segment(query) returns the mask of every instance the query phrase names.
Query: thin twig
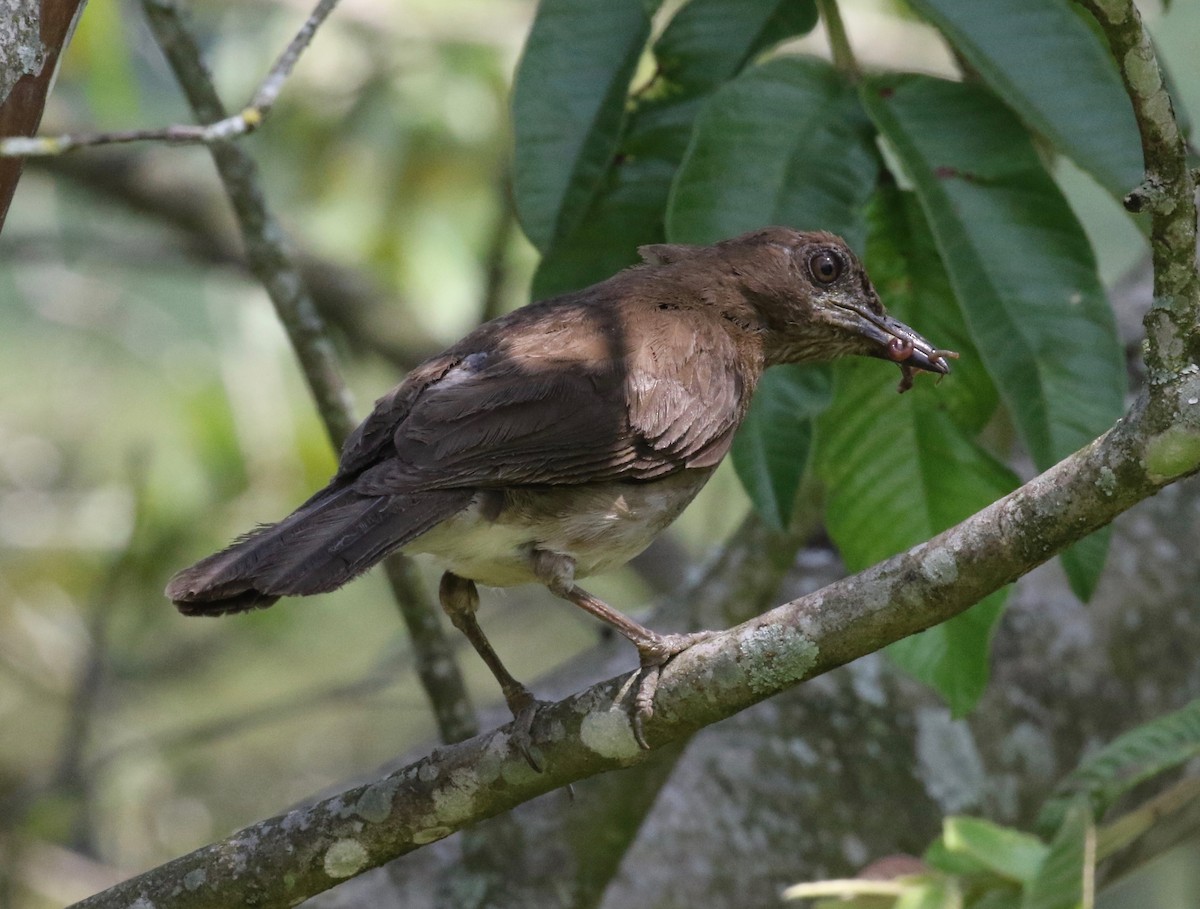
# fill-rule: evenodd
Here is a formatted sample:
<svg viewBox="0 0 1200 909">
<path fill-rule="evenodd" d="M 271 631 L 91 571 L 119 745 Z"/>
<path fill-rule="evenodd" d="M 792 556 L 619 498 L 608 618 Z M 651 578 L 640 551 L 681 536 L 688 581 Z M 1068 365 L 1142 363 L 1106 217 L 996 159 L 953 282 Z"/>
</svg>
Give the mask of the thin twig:
<svg viewBox="0 0 1200 909">
<path fill-rule="evenodd" d="M 77 134 L 63 134 L 56 136 L 11 137 L 0 140 L 0 157 L 35 157 L 54 156 L 82 148 L 106 145 L 146 142 L 181 145 L 205 144 L 234 138 L 249 133 L 262 121 L 252 109 L 247 109 L 236 115 L 207 126 L 173 125 L 161 128 Z"/>
<path fill-rule="evenodd" d="M 253 157 L 231 142 L 219 141 L 209 147 L 236 215 L 251 269 L 264 286 L 291 341 L 332 443 L 338 448 L 356 425 L 351 397 L 340 373 L 333 346 L 300 276 L 283 229 L 268 208 Z M 225 111 L 212 84 L 194 40 L 183 26 L 173 0 L 145 0 L 143 5 L 152 28 L 196 116 L 201 122 L 223 119 Z"/>
<path fill-rule="evenodd" d="M 270 111 L 300 55 L 308 46 L 319 27 L 336 5 L 339 0 L 321 0 L 287 47 L 272 66 L 247 105 L 234 116 L 222 116 L 204 125 L 171 125 L 162 128 L 30 137 L 19 136 L 0 139 L 0 157 L 29 157 L 58 155 L 79 148 L 147 141 L 171 144 L 209 144 L 231 140 L 252 132 L 260 126 Z"/>
<path fill-rule="evenodd" d="M 293 346 L 327 432 L 336 450 L 357 424 L 348 390 L 342 378 L 333 346 L 301 278 L 285 234 L 266 204 L 255 161 L 243 148 L 225 140 L 208 145 L 241 229 L 248 264 L 266 290 Z M 414 648 L 435 648 L 431 654 L 418 654 L 418 667 L 436 666 L 436 675 L 420 672 L 425 689 L 441 725 L 451 716 L 461 717 L 470 712 L 463 683 L 444 637 L 435 607 L 417 583 L 393 584 Z M 183 25 L 174 0 L 142 0 L 148 21 L 199 121 L 220 120 L 225 114 L 192 35 Z M 397 553 L 386 560 L 389 577 L 408 577 L 411 569 L 406 559 Z M 457 734 L 465 734 L 461 725 L 448 727 Z"/>
<path fill-rule="evenodd" d="M 338 0 L 319 0 L 318 4 L 287 47 L 280 55 L 263 80 L 252 99 L 249 108 L 259 112 L 261 121 L 273 106 L 286 80 L 292 71 L 300 55 L 307 47 L 318 29 L 337 4 Z"/>
<path fill-rule="evenodd" d="M 415 656 L 417 673 L 429 698 L 442 741 L 450 743 L 464 740 L 478 734 L 478 722 L 450 644 L 445 635 L 437 612 L 429 602 L 412 559 L 393 556 L 384 561 L 384 569 L 409 634 Z"/>
</svg>

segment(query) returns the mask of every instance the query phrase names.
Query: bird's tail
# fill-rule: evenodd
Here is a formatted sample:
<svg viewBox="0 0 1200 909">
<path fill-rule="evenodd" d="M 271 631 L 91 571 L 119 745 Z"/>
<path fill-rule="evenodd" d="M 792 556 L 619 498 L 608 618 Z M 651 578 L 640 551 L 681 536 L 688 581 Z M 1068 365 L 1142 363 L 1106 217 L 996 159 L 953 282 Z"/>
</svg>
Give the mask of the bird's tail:
<svg viewBox="0 0 1200 909">
<path fill-rule="evenodd" d="M 452 490 L 365 497 L 349 488 L 329 488 L 319 493 L 282 521 L 255 529 L 221 551 L 176 574 L 167 585 L 166 594 L 181 612 L 188 615 L 220 615 L 267 607 L 283 596 L 300 596 L 330 591 L 339 587 L 469 503 L 472 492 Z"/>
</svg>

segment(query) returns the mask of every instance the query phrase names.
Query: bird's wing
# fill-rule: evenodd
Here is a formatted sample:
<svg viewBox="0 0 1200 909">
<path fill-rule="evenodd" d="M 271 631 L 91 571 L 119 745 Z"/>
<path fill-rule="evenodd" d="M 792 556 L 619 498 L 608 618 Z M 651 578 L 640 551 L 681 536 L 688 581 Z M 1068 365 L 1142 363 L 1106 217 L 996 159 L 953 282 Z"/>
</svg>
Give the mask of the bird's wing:
<svg viewBox="0 0 1200 909">
<path fill-rule="evenodd" d="M 746 367 L 730 334 L 713 320 L 697 320 L 682 313 L 666 313 L 640 321 L 636 337 L 588 317 L 561 319 L 519 332 L 484 350 L 471 351 L 466 341 L 429 364 L 382 401 L 348 445 L 341 472 L 372 455 L 354 484 L 361 492 L 379 494 L 400 489 L 527 485 L 571 485 L 610 479 L 650 479 L 690 467 L 712 467 L 726 453 L 758 374 L 758 366 Z M 380 446 L 390 429 L 390 445 Z"/>
<path fill-rule="evenodd" d="M 376 401 L 373 410 L 345 440 L 339 460 L 338 478 L 350 479 L 394 453 L 393 440 L 397 427 L 404 423 L 413 404 L 426 388 L 438 381 L 462 359 L 452 350 L 424 362 L 413 369 L 404 381 Z"/>
</svg>

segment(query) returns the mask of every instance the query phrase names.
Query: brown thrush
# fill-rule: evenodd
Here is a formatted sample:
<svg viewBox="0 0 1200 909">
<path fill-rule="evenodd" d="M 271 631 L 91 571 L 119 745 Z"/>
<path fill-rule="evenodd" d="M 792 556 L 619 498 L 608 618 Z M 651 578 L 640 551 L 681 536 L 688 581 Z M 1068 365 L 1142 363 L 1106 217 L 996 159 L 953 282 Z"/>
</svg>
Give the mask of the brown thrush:
<svg viewBox="0 0 1200 909">
<path fill-rule="evenodd" d="M 315 594 L 338 588 L 395 550 L 433 554 L 446 568 L 439 590 L 442 606 L 494 673 L 515 716 L 517 741 L 525 742 L 537 701 L 505 668 L 476 622 L 477 583 L 501 587 L 537 582 L 618 629 L 639 651 L 642 671 L 633 724 L 640 743 L 662 665 L 697 639 L 697 635 L 662 635 L 643 627 L 577 586 L 578 579 L 622 565 L 645 548 L 693 499 L 728 451 L 764 369 L 775 364 L 826 361 L 846 355 L 874 356 L 899 363 L 903 390 L 910 386 L 914 369 L 946 374 L 950 355 L 886 313 L 862 266 L 842 240 L 832 234 L 770 227 L 710 246 L 656 245 L 640 249 L 644 262 L 590 288 L 533 304 L 482 325 L 449 349 L 421 364 L 387 395 L 348 439 L 332 481 L 282 521 L 254 530 L 224 550 L 175 575 L 165 591 L 185 615 L 214 615 L 267 607 L 281 597 Z"/>
</svg>

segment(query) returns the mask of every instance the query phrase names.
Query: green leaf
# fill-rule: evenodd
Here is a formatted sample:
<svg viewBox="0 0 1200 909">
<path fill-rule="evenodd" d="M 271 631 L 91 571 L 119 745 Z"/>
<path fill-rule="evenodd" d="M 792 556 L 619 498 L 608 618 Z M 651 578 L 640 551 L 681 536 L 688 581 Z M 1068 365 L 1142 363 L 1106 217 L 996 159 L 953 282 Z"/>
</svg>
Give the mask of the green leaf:
<svg viewBox="0 0 1200 909">
<path fill-rule="evenodd" d="M 1074 544 L 1060 554 L 1060 559 L 1073 592 L 1084 602 L 1089 601 L 1094 592 L 1105 564 L 1111 535 L 1111 528 L 1106 526 Z"/>
<path fill-rule="evenodd" d="M 810 0 L 693 0 L 677 13 L 653 48 L 661 73 L 633 103 L 621 138 L 586 212 L 570 231 L 560 233 L 545 250 L 532 284 L 536 299 L 574 290 L 596 282 L 637 261 L 636 248 L 641 245 L 661 242 L 665 239 L 664 216 L 672 180 L 685 153 L 702 97 L 715 85 L 734 75 L 760 48 L 811 28 L 816 16 Z"/>
<path fill-rule="evenodd" d="M 961 909 L 963 902 L 957 883 L 951 879 L 928 876 L 915 883 L 894 903 L 893 909 Z"/>
<path fill-rule="evenodd" d="M 965 3 L 960 0 L 911 0 L 911 7 L 938 27 L 994 92 L 1010 105 L 1031 129 L 1044 136 L 1115 195 L 1122 196 L 1143 180 L 1143 162 L 1140 138 L 1130 102 L 1112 58 L 1099 35 L 1074 11 L 1068 0 L 1007 0 L 1003 3 Z"/>
<path fill-rule="evenodd" d="M 938 836 L 927 848 L 922 857 L 925 864 L 944 873 L 957 876 L 978 875 L 988 871 L 987 867 L 973 855 L 967 852 L 955 851 L 948 848 L 944 841 L 944 837 Z"/>
<path fill-rule="evenodd" d="M 936 387 L 921 383 L 897 401 L 893 388 L 893 377 L 883 372 L 884 363 L 849 362 L 836 365 L 834 403 L 819 423 L 819 467 L 828 485 L 827 526 L 849 568 L 858 570 L 912 546 L 967 517 L 1016 486 L 1016 476 L 968 439 L 938 404 Z M 889 654 L 909 672 L 934 687 L 945 699 L 957 717 L 972 708 L 986 684 L 990 635 L 1007 595 L 1007 590 L 992 594 L 964 614 L 889 647 Z"/>
<path fill-rule="evenodd" d="M 870 123 L 864 117 L 853 90 L 837 71 L 822 61 L 796 58 L 778 58 L 748 70 L 712 95 L 697 119 L 693 138 L 674 183 L 667 209 L 667 237 L 673 241 L 707 243 L 770 224 L 785 224 L 802 229 L 825 229 L 842 235 L 852 247 L 861 248 L 865 234 L 865 208 L 876 183 L 879 166 Z"/>
<path fill-rule="evenodd" d="M 983 88 L 918 75 L 873 80 L 863 88 L 862 99 L 920 200 L 976 347 L 1037 466 L 1043 470 L 1098 436 L 1121 414 L 1126 373 L 1112 313 L 1104 297 L 1088 241 L 1057 186 L 1046 172 L 1022 127 L 1009 111 Z M 1099 535 L 1063 554 L 1064 565 L 1076 594 L 1086 597 L 1094 586 L 1107 537 Z"/>
<path fill-rule="evenodd" d="M 624 117 L 626 97 L 635 68 L 649 36 L 650 18 L 642 0 L 609 0 L 601 5 L 589 0 L 541 0 L 515 77 L 513 95 L 514 161 L 514 194 L 519 219 L 530 241 L 543 252 L 557 236 L 570 233 L 584 215 L 617 146 Z"/>
<path fill-rule="evenodd" d="M 1027 887 L 1022 905 L 1023 909 L 1093 909 L 1096 834 L 1090 806 L 1086 799 L 1081 798 L 1071 804 L 1058 831 L 1051 842 L 1048 853 L 1037 875 Z"/>
<path fill-rule="evenodd" d="M 577 289 L 604 279 L 637 261 L 636 247 L 664 241 L 663 219 L 671 184 L 688 142 L 699 101 L 695 100 L 642 102 L 632 113 L 617 156 L 608 169 L 586 215 L 571 233 L 558 237 L 544 255 L 533 280 L 533 295 L 536 300 Z"/>
<path fill-rule="evenodd" d="M 831 398 L 831 383 L 828 368 L 798 365 L 784 365 L 768 370 L 759 384 L 744 422 L 734 439 L 731 453 L 734 468 L 757 511 L 771 527 L 781 531 L 789 526 L 800 482 L 808 463 L 813 431 L 813 419 L 827 407 Z"/>
<path fill-rule="evenodd" d="M 818 16 L 814 0 L 691 0 L 673 17 L 654 48 L 662 76 L 668 83 L 688 93 L 710 90 L 736 75 L 757 54 L 786 39 L 809 32 L 817 24 Z"/>
<path fill-rule="evenodd" d="M 1069 807 L 1078 797 L 1086 797 L 1097 816 L 1101 815 L 1121 796 L 1141 783 L 1200 755 L 1200 698 L 1175 712 L 1159 717 L 1120 736 L 1093 756 L 1083 761 L 1080 766 L 1060 782 L 1043 808 L 1038 820 L 1039 830 L 1053 829 L 1060 824 Z"/>
<path fill-rule="evenodd" d="M 1000 890 L 990 890 L 981 895 L 978 899 L 971 902 L 971 909 L 1020 909 L 1022 898 L 1020 893 L 1011 889 L 1004 889 Z"/>
<path fill-rule="evenodd" d="M 917 197 L 887 183 L 881 186 L 868 211 L 870 231 L 866 262 L 872 282 L 885 305 L 908 321 L 937 346 L 958 352 L 961 356 L 953 362 L 951 377 L 937 381 L 939 403 L 967 434 L 975 434 L 989 422 L 998 404 L 998 394 L 972 340 Z"/>
<path fill-rule="evenodd" d="M 950 851 L 970 855 L 982 867 L 1008 879 L 1026 884 L 1036 876 L 1048 852 L 1048 847 L 1033 835 L 997 825 L 987 820 L 965 817 L 949 817 L 944 820 L 943 841 Z"/>
</svg>

